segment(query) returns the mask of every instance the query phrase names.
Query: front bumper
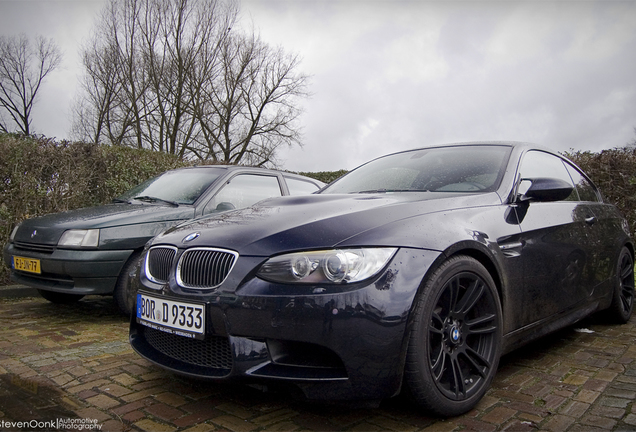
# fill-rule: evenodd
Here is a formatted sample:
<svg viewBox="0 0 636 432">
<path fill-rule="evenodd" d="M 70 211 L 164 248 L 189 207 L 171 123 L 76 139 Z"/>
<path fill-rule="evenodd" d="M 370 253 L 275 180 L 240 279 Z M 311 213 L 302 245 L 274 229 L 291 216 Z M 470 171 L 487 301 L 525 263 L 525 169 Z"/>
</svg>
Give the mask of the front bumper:
<svg viewBox="0 0 636 432">
<path fill-rule="evenodd" d="M 171 334 L 139 324 L 133 315 L 129 338 L 133 349 L 143 357 L 171 371 L 190 376 L 209 379 L 228 379 L 243 377 L 291 382 L 300 388 L 308 399 L 337 400 L 376 400 L 394 396 L 400 389 L 410 324 L 409 317 L 414 298 L 426 272 L 440 252 L 412 249 L 401 249 L 383 273 L 373 281 L 357 284 L 346 290 L 341 289 L 318 294 L 310 287 L 305 295 L 263 295 L 264 292 L 280 292 L 286 288 L 255 278 L 250 279 L 234 292 L 217 291 L 205 294 L 177 294 L 166 286 L 161 292 L 142 287 L 143 292 L 151 296 L 166 296 L 176 300 L 206 302 L 206 336 L 204 340 L 194 340 Z"/>
<path fill-rule="evenodd" d="M 11 268 L 12 258 L 16 256 L 40 260 L 41 274 L 30 273 L 11 269 L 10 279 L 18 283 L 44 290 L 81 295 L 107 295 L 112 294 L 121 269 L 132 253 L 132 250 L 80 250 L 56 249 L 51 253 L 38 252 L 17 248 L 10 242 L 4 247 L 3 258 L 6 265 Z"/>
</svg>

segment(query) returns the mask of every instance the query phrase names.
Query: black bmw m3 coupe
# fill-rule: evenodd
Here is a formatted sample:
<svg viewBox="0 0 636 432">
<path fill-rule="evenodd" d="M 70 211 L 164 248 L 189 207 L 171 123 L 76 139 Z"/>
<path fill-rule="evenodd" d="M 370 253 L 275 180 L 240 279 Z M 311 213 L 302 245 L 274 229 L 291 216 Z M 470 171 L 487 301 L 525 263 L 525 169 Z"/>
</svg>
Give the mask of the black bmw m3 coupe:
<svg viewBox="0 0 636 432">
<path fill-rule="evenodd" d="M 605 203 L 596 187 L 579 168 L 555 152 L 525 143 L 483 142 L 442 145 L 395 153 L 366 163 L 311 196 L 271 198 L 248 208 L 200 218 L 170 229 L 147 243 L 141 267 L 135 313 L 131 322 L 130 341 L 135 351 L 156 364 L 180 374 L 215 380 L 238 378 L 286 381 L 298 386 L 307 398 L 327 400 L 382 400 L 408 388 L 418 404 L 435 415 L 452 416 L 471 410 L 487 391 L 503 353 L 601 310 L 614 322 L 625 323 L 632 314 L 634 298 L 634 247 L 626 221 L 613 206 Z"/>
</svg>

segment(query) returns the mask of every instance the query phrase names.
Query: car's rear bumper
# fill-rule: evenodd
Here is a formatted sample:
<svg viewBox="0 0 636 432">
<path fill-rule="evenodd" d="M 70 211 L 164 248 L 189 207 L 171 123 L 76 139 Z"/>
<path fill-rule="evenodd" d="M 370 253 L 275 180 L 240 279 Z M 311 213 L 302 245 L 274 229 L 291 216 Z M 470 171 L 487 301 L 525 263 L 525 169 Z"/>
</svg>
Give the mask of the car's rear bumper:
<svg viewBox="0 0 636 432">
<path fill-rule="evenodd" d="M 81 295 L 107 295 L 112 294 L 119 274 L 124 264 L 133 252 L 132 250 L 77 250 L 57 249 L 50 253 L 44 253 L 16 248 L 10 243 L 4 247 L 3 256 L 5 263 L 11 270 L 11 279 L 18 283 L 45 290 L 57 292 Z M 40 260 L 41 274 L 12 270 L 12 262 L 15 256 Z"/>
</svg>

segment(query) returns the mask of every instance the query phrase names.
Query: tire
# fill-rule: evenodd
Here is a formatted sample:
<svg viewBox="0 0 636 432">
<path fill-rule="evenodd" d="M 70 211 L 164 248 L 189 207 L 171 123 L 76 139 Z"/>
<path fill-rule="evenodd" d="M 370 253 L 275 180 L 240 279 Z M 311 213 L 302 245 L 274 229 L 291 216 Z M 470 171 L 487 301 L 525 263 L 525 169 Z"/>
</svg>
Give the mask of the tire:
<svg viewBox="0 0 636 432">
<path fill-rule="evenodd" d="M 113 294 L 114 300 L 116 305 L 122 314 L 128 316 L 132 313 L 135 303 L 136 289 L 134 289 L 134 284 L 132 280 L 131 274 L 136 268 L 139 262 L 141 256 L 141 252 L 134 252 L 124 265 L 117 280 Z"/>
<path fill-rule="evenodd" d="M 443 417 L 455 416 L 465 413 L 474 407 L 487 391 L 496 372 L 501 352 L 502 315 L 500 302 L 494 281 L 484 266 L 470 256 L 456 256 L 443 263 L 426 281 L 416 301 L 413 325 L 409 340 L 405 370 L 406 384 L 416 403 L 431 413 Z"/>
<path fill-rule="evenodd" d="M 634 262 L 630 251 L 624 246 L 619 255 L 616 267 L 616 278 L 614 284 L 614 288 L 612 302 L 608 310 L 608 314 L 611 320 L 616 323 L 623 324 L 628 322 L 632 315 L 634 306 Z"/>
<path fill-rule="evenodd" d="M 82 299 L 85 295 L 70 294 L 38 289 L 39 294 L 45 299 L 53 303 L 58 304 L 70 304 L 75 303 Z"/>
</svg>

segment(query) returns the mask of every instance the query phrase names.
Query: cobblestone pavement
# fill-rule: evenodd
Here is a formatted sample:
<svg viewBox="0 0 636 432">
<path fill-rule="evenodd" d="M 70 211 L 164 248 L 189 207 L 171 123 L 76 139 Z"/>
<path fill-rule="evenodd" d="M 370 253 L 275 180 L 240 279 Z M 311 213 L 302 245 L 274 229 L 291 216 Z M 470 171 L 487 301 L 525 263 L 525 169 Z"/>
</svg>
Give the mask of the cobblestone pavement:
<svg viewBox="0 0 636 432">
<path fill-rule="evenodd" d="M 636 319 L 624 326 L 613 326 L 596 317 L 543 339 L 504 357 L 492 387 L 476 409 L 460 417 L 441 420 L 428 417 L 401 398 L 385 401 L 376 409 L 319 405 L 296 399 L 291 392 L 258 389 L 241 385 L 209 384 L 181 378 L 155 367 L 132 352 L 127 342 L 128 322 L 118 315 L 111 298 L 87 297 L 76 305 L 59 306 L 34 297 L 10 298 L 0 298 L 0 430 L 79 430 L 78 426 L 96 426 L 105 431 L 265 431 L 501 431 L 563 431 L 636 430 L 636 345 Z"/>
</svg>

